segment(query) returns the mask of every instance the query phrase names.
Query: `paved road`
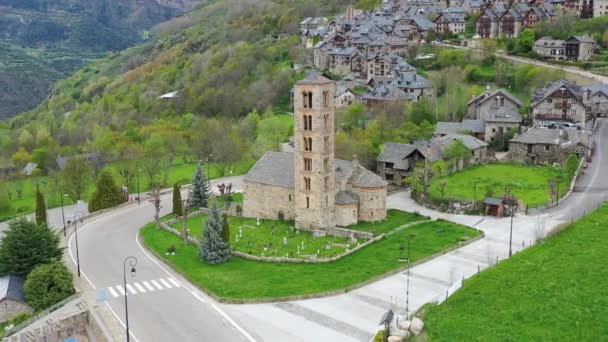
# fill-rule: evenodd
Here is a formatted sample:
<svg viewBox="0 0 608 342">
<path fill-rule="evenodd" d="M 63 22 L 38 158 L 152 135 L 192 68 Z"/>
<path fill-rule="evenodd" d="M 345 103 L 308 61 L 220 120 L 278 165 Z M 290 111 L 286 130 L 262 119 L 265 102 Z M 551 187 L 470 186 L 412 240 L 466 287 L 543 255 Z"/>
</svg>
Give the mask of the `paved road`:
<svg viewBox="0 0 608 342">
<path fill-rule="evenodd" d="M 138 259 L 135 278 L 127 277 L 131 288 L 126 289 L 129 293 L 129 318 L 133 341 L 247 341 L 253 339 L 201 292 L 193 289 L 177 275 L 161 266 L 139 246 L 136 237 L 140 227 L 151 221 L 153 213 L 152 205 L 146 201 L 139 206 L 135 204 L 118 210 L 85 223 L 79 231 L 78 237 L 81 268 L 83 275 L 95 289 L 103 289 L 108 299 L 106 306 L 124 323 L 124 298 L 122 294 L 123 260 L 128 256 L 134 256 Z M 162 197 L 163 214 L 169 213 L 171 204 L 171 194 Z M 73 235 L 69 242 L 71 256 L 75 257 L 75 240 Z M 240 188 L 240 176 L 230 180 Z"/>
</svg>

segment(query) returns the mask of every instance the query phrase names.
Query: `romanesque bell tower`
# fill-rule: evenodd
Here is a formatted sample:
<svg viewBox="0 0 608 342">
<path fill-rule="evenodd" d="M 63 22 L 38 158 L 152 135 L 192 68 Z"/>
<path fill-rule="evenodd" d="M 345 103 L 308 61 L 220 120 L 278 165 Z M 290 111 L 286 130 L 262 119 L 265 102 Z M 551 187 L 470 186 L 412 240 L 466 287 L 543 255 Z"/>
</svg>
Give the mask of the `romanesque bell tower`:
<svg viewBox="0 0 608 342">
<path fill-rule="evenodd" d="M 325 77 L 317 71 L 311 71 L 307 77 L 297 82 L 294 91 L 295 184 L 295 203 L 296 227 L 300 229 L 313 229 L 334 227 L 335 190 L 334 145 L 334 104 L 335 82 Z"/>
</svg>

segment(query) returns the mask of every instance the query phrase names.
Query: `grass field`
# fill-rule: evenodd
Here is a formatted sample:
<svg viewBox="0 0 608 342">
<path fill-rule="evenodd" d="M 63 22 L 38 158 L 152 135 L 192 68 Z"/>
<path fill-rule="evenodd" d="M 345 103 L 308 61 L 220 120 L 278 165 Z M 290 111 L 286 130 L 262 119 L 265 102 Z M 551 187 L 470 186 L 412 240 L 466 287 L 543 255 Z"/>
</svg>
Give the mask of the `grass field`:
<svg viewBox="0 0 608 342">
<path fill-rule="evenodd" d="M 441 305 L 428 307 L 424 320 L 427 336 L 432 341 L 603 341 L 608 335 L 608 293 L 605 286 L 608 276 L 608 269 L 605 265 L 608 258 L 608 231 L 606 224 L 608 217 L 608 205 L 573 224 L 557 235 L 538 245 L 516 254 L 512 259 L 500 263 L 496 266 L 466 281 L 463 288 Z"/>
<path fill-rule="evenodd" d="M 231 232 L 230 237 L 232 246 L 235 250 L 258 256 L 267 256 L 304 258 L 311 255 L 317 255 L 322 258 L 331 257 L 344 253 L 347 248 L 353 248 L 347 238 L 339 238 L 330 236 L 314 238 L 311 233 L 306 231 L 298 232 L 292 228 L 293 223 L 288 221 L 260 220 L 260 226 L 257 226 L 257 219 L 229 217 Z M 347 228 L 365 231 L 372 231 L 376 235 L 384 233 L 406 224 L 427 219 L 423 216 L 393 209 L 389 209 L 386 221 L 371 223 L 364 222 Z M 191 235 L 199 239 L 201 238 L 207 214 L 189 218 L 186 223 Z M 183 226 L 182 222 L 176 222 L 172 226 L 182 232 Z M 287 237 L 287 245 L 284 244 L 284 237 Z M 364 239 L 358 242 L 363 243 Z M 235 237 L 239 234 L 240 238 Z"/>
<path fill-rule="evenodd" d="M 8 210 L 4 210 L 0 211 L 0 221 L 2 221 L 13 218 L 19 215 L 26 214 L 34 211 L 35 207 L 35 197 L 36 185 L 39 184 L 41 190 L 44 193 L 48 208 L 60 207 L 61 203 L 60 196 L 62 192 L 60 188 L 52 178 L 47 176 L 39 176 L 5 182 L 5 186 L 14 193 L 12 198 L 9 202 L 10 206 Z M 183 184 L 190 183 L 197 163 L 188 163 L 178 160 L 172 166 L 170 170 L 167 182 L 169 186 L 177 182 Z M 235 165 L 232 169 L 232 175 L 238 175 L 246 173 L 254 162 L 247 161 Z M 209 177 L 216 178 L 224 176 L 221 172 L 219 165 L 215 163 L 209 163 Z M 90 198 L 95 190 L 95 180 L 91 179 L 83 197 L 87 202 Z M 115 165 L 110 164 L 105 167 L 112 171 L 114 175 L 114 179 L 117 184 L 122 184 Z M 149 190 L 148 185 L 142 173 L 140 176 L 140 191 L 144 192 Z M 18 199 L 15 189 L 17 189 L 19 182 L 23 188 L 23 197 Z M 137 185 L 136 182 L 129 188 L 132 193 L 137 193 Z M 69 199 L 64 197 L 64 205 L 73 204 L 73 202 Z"/>
<path fill-rule="evenodd" d="M 527 166 L 512 164 L 488 164 L 473 166 L 452 174 L 445 176 L 433 178 L 430 183 L 430 193 L 433 198 L 442 199 L 439 182 L 446 181 L 445 198 L 464 200 L 471 200 L 475 199 L 479 201 L 484 199 L 489 190 L 493 192 L 491 196 L 502 197 L 506 187 L 510 188 L 515 197 L 529 205 L 544 204 L 550 199 L 548 180 L 556 177 L 559 173 L 559 169 L 551 166 Z M 567 192 L 571 180 L 563 177 L 559 185 L 559 190 L 562 195 Z M 474 185 L 476 182 L 476 190 Z"/>
<path fill-rule="evenodd" d="M 341 289 L 357 284 L 404 266 L 400 258 L 399 246 L 411 237 L 412 255 L 412 262 L 441 251 L 478 235 L 478 231 L 459 225 L 443 221 L 432 221 L 414 225 L 362 249 L 351 255 L 334 262 L 323 264 L 305 264 L 257 262 L 234 257 L 226 263 L 218 265 L 203 264 L 197 256 L 197 247 L 190 244 L 186 246 L 180 238 L 168 232 L 156 229 L 153 224 L 146 225 L 140 233 L 146 246 L 160 255 L 163 259 L 185 275 L 195 284 L 221 297 L 237 299 L 254 298 L 273 298 L 292 295 L 312 294 Z M 164 253 L 171 244 L 178 248 L 175 255 L 168 256 Z"/>
</svg>

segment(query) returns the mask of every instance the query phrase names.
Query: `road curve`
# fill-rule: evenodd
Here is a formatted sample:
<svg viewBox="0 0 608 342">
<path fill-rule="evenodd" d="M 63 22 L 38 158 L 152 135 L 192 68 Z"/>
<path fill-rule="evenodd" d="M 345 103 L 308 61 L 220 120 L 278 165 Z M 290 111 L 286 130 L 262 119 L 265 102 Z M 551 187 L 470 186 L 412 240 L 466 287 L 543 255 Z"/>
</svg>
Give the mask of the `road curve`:
<svg viewBox="0 0 608 342">
<path fill-rule="evenodd" d="M 232 319 L 210 299 L 152 258 L 139 244 L 137 237 L 140 228 L 152 220 L 153 206 L 149 203 L 143 201 L 141 205 L 131 205 L 95 219 L 83 225 L 78 231 L 79 254 L 82 274 L 99 295 L 104 292 L 106 299 L 105 304 L 124 327 L 125 317 L 124 297 L 122 291 L 128 291 L 129 322 L 132 340 L 137 341 L 254 341 L 254 338 Z M 123 260 L 128 256 L 137 257 L 136 273 L 135 277 L 129 276 L 131 267 L 127 266 L 127 282 L 132 284 L 125 289 L 122 288 L 123 276 Z M 162 215 L 171 211 L 171 194 L 162 197 Z M 76 254 L 74 234 L 69 239 L 69 251 L 74 263 Z M 229 179 L 215 180 L 215 184 L 222 181 L 240 183 L 240 176 Z"/>
</svg>

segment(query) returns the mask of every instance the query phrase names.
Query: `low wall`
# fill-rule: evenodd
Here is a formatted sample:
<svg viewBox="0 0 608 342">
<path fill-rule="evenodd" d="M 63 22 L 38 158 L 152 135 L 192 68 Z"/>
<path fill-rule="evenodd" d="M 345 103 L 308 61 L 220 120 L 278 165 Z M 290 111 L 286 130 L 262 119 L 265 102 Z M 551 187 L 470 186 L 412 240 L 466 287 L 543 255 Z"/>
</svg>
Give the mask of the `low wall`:
<svg viewBox="0 0 608 342">
<path fill-rule="evenodd" d="M 357 239 L 361 239 L 368 240 L 374 238 L 374 234 L 370 232 L 353 230 L 351 229 L 340 227 L 336 227 L 332 228 L 328 228 L 324 229 L 329 235 L 344 238 L 351 238 L 352 235 Z"/>
</svg>

